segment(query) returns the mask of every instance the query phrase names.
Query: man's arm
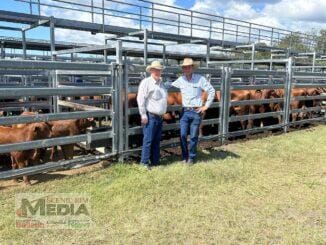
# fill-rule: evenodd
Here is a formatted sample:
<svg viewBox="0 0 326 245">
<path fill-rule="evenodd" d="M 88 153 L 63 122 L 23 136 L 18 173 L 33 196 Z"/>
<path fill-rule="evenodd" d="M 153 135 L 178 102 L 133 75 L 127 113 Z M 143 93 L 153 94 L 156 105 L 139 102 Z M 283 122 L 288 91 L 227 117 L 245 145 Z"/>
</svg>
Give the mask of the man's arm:
<svg viewBox="0 0 326 245">
<path fill-rule="evenodd" d="M 146 100 L 148 96 L 147 89 L 147 84 L 144 79 L 140 84 L 138 89 L 137 100 L 139 112 L 141 116 L 142 125 L 143 124 L 147 124 L 148 118 L 147 119 L 146 108 Z"/>
<path fill-rule="evenodd" d="M 208 96 L 207 100 L 205 104 L 205 105 L 208 109 L 211 105 L 214 99 L 215 95 L 215 90 L 213 86 L 212 86 L 210 82 L 209 82 L 203 77 L 202 76 L 202 81 L 201 86 L 204 91 L 207 92 Z"/>
<path fill-rule="evenodd" d="M 181 86 L 182 81 L 182 77 L 179 77 L 178 79 L 171 83 L 169 84 L 172 86 L 178 88 L 182 87 Z"/>
<path fill-rule="evenodd" d="M 206 111 L 211 105 L 214 99 L 215 95 L 215 90 L 211 84 L 203 77 L 201 77 L 201 87 L 204 91 L 208 93 L 207 101 L 206 102 L 204 106 L 200 107 L 197 111 L 197 112 L 202 113 Z"/>
</svg>

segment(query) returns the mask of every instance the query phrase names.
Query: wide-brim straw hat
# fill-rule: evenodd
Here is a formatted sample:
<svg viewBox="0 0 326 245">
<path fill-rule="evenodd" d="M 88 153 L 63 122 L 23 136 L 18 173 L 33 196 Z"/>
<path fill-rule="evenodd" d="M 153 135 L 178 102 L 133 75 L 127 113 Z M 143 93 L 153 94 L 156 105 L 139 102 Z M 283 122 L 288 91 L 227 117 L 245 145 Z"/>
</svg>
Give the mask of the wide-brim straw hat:
<svg viewBox="0 0 326 245">
<path fill-rule="evenodd" d="M 194 62 L 192 58 L 184 58 L 183 63 L 182 62 L 181 67 L 187 66 L 191 66 L 190 65 L 194 67 L 194 68 L 198 68 L 199 64 Z"/>
<path fill-rule="evenodd" d="M 165 68 L 161 65 L 160 61 L 156 61 L 158 60 L 154 61 L 150 64 L 152 65 L 148 65 L 146 68 L 146 72 L 150 72 L 151 69 L 163 70 Z"/>
</svg>

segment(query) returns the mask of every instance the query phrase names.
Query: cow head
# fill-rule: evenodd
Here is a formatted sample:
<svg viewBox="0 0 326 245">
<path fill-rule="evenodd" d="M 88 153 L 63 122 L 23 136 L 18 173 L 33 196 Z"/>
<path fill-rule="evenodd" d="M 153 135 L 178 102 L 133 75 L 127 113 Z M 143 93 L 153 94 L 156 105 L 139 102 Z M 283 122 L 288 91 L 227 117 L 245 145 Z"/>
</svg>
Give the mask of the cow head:
<svg viewBox="0 0 326 245">
<path fill-rule="evenodd" d="M 34 140 L 39 139 L 43 139 L 51 137 L 51 133 L 52 127 L 51 125 L 45 122 L 42 122 L 38 123 L 33 123 L 28 125 L 29 128 L 30 126 L 30 133 L 34 136 L 32 136 Z"/>
<path fill-rule="evenodd" d="M 78 128 L 83 132 L 87 129 L 86 128 L 90 127 L 94 127 L 96 126 L 96 122 L 95 122 L 94 118 L 84 118 L 82 119 L 78 119 L 76 122 Z"/>
</svg>

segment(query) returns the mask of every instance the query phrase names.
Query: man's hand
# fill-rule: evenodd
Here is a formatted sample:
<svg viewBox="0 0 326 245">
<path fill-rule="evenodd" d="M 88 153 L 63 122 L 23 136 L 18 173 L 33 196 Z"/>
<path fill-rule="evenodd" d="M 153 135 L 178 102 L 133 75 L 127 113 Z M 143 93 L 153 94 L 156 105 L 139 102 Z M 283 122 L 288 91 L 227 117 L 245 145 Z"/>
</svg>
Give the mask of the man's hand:
<svg viewBox="0 0 326 245">
<path fill-rule="evenodd" d="M 141 117 L 141 123 L 142 125 L 146 125 L 148 122 L 148 118 L 147 117 L 143 117 L 142 119 Z"/>
<path fill-rule="evenodd" d="M 201 107 L 196 110 L 198 114 L 199 113 L 203 113 L 209 108 L 207 106 L 203 106 Z"/>
</svg>

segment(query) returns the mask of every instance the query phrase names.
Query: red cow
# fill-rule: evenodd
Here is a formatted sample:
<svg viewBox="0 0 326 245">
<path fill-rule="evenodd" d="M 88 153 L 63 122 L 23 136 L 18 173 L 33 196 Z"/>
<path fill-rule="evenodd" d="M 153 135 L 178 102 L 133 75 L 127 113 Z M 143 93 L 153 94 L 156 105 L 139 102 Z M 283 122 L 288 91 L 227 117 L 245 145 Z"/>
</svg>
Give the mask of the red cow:
<svg viewBox="0 0 326 245">
<path fill-rule="evenodd" d="M 86 129 L 87 128 L 91 126 L 95 126 L 93 120 L 87 119 L 72 119 L 68 120 L 64 120 L 52 121 L 47 122 L 52 126 L 52 137 L 58 137 L 71 136 L 80 134 L 85 133 Z M 68 144 L 66 145 L 62 145 L 61 148 L 62 151 L 65 159 L 68 160 L 72 159 L 74 154 L 74 144 Z M 52 147 L 52 150 L 50 158 L 52 162 L 54 160 L 54 156 L 56 149 L 56 147 Z"/>
<path fill-rule="evenodd" d="M 250 92 L 245 90 L 232 90 L 231 93 L 231 101 L 235 101 L 250 100 Z M 230 109 L 230 115 L 234 115 L 238 116 L 247 115 L 249 111 L 249 106 L 247 105 L 243 105 L 239 106 L 231 106 Z M 240 121 L 241 127 L 242 129 L 246 129 L 246 120 L 242 120 Z M 251 126 L 250 124 L 249 127 Z"/>
</svg>

